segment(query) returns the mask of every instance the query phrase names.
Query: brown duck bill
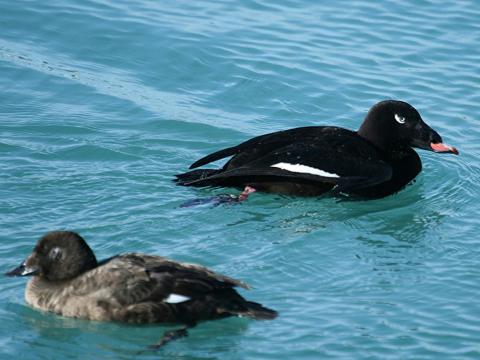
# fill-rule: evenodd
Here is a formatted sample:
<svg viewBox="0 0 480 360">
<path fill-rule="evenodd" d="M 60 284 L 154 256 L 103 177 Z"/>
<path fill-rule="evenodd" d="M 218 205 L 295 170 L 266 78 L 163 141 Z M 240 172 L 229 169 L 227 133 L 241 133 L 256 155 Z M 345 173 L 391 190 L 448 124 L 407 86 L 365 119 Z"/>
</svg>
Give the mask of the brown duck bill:
<svg viewBox="0 0 480 360">
<path fill-rule="evenodd" d="M 435 152 L 442 153 L 452 153 L 456 155 L 459 155 L 459 153 L 457 149 L 455 147 L 441 143 L 433 143 L 433 141 L 430 145 L 431 149 Z"/>
<path fill-rule="evenodd" d="M 39 273 L 39 269 L 33 267 L 29 267 L 25 265 L 25 262 L 21 264 L 21 265 L 14 269 L 6 273 L 5 274 L 5 275 L 10 277 L 23 276 L 33 276 L 38 274 Z"/>
</svg>

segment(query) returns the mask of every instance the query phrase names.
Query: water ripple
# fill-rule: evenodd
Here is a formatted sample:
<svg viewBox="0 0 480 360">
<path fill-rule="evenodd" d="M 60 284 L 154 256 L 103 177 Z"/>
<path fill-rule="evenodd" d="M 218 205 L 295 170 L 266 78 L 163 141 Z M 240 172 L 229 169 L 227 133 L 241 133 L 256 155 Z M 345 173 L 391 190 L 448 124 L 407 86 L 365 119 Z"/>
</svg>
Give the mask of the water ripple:
<svg viewBox="0 0 480 360">
<path fill-rule="evenodd" d="M 278 310 L 281 315 L 275 322 L 249 322 L 237 319 L 201 324 L 188 338 L 165 349 L 168 358 L 276 359 L 361 358 L 475 359 L 479 357 L 478 252 L 479 136 L 480 64 L 480 9 L 475 1 L 440 2 L 432 1 L 343 2 L 281 1 L 266 3 L 258 0 L 184 1 L 135 1 L 89 0 L 81 2 L 4 1 L 0 18 L 0 84 L 3 90 L 0 105 L 0 220 L 0 257 L 5 271 L 22 260 L 42 233 L 59 227 L 80 231 L 101 258 L 120 252 L 143 251 L 200 263 L 253 284 L 254 291 L 242 294 Z M 313 200 L 255 193 L 244 205 L 182 208 L 184 201 L 231 192 L 235 189 L 193 189 L 176 187 L 171 181 L 173 174 L 184 171 L 191 162 L 208 153 L 266 132 L 306 125 L 339 125 L 356 130 L 371 105 L 389 97 L 411 102 L 445 142 L 459 147 L 460 157 L 419 151 L 424 167 L 416 182 L 394 196 L 374 201 L 339 201 L 327 196 Z M 128 358 L 143 345 L 154 342 L 163 328 L 122 327 L 116 324 L 96 324 L 39 313 L 23 304 L 23 279 L 1 278 L 0 319 L 6 335 L 0 336 L 2 352 L 28 358 L 66 357 L 74 353 L 93 358 Z"/>
</svg>

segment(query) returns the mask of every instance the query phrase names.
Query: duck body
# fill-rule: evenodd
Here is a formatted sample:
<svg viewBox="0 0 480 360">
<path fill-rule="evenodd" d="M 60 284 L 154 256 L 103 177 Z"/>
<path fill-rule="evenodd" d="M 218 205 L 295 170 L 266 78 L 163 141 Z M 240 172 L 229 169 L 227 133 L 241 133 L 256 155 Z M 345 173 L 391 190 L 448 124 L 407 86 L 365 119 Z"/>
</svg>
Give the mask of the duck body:
<svg viewBox="0 0 480 360">
<path fill-rule="evenodd" d="M 414 179 L 422 169 L 420 158 L 411 146 L 432 150 L 431 144 L 435 144 L 440 152 L 456 152 L 455 148 L 443 144 L 440 136 L 423 122 L 417 111 L 409 104 L 393 100 L 378 103 L 371 109 L 359 130 L 355 131 L 333 126 L 318 126 L 302 127 L 268 134 L 256 137 L 238 145 L 215 152 L 193 163 L 189 168 L 193 169 L 223 158 L 231 156 L 230 160 L 220 169 L 198 169 L 177 175 L 177 184 L 187 186 L 227 186 L 240 187 L 249 186 L 261 191 L 291 195 L 312 196 L 320 195 L 333 189 L 338 193 L 370 198 L 380 198 L 397 192 Z"/>
<path fill-rule="evenodd" d="M 249 303 L 232 288 L 237 286 L 246 287 L 243 283 L 214 273 L 196 265 L 173 262 L 163 258 L 141 254 L 126 254 L 117 256 L 103 264 L 71 280 L 53 282 L 41 277 L 35 277 L 29 281 L 25 294 L 26 302 L 34 308 L 55 313 L 63 316 L 102 321 L 111 321 L 131 323 L 187 323 L 249 314 Z"/>
<path fill-rule="evenodd" d="M 70 243 L 80 241 L 77 234 L 69 232 L 54 232 L 46 235 L 23 265 L 6 275 L 34 275 L 27 285 L 25 294 L 26 302 L 34 308 L 64 316 L 101 321 L 112 321 L 137 324 L 154 323 L 179 323 L 191 325 L 199 321 L 212 320 L 232 316 L 243 316 L 259 319 L 274 319 L 277 313 L 257 303 L 247 301 L 233 288 L 238 287 L 249 288 L 245 283 L 216 273 L 199 265 L 176 262 L 162 257 L 136 253 L 119 255 L 99 263 L 93 258 L 88 262 L 83 261 L 84 266 L 76 266 L 79 270 L 75 276 L 63 275 L 64 269 L 79 261 L 77 247 L 72 247 Z M 59 248 L 62 257 L 56 259 L 52 252 Z"/>
</svg>

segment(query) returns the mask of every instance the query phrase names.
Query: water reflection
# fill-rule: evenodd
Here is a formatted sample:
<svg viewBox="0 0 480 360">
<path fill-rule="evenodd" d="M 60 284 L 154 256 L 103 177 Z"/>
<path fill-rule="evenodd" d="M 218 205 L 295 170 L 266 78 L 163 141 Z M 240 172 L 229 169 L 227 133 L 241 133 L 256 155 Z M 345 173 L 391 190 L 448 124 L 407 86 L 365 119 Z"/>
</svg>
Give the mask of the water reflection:
<svg viewBox="0 0 480 360">
<path fill-rule="evenodd" d="M 23 305 L 17 304 L 9 304 L 9 308 L 15 313 L 26 334 L 23 338 L 27 346 L 32 345 L 56 349 L 56 356 L 60 357 L 64 355 L 70 358 L 72 345 L 77 349 L 76 353 L 83 358 L 89 358 L 88 353 L 97 354 L 99 350 L 104 358 L 126 359 L 137 358 L 158 358 L 160 352 L 143 352 L 149 345 L 157 342 L 166 330 L 180 327 L 177 325 L 166 326 L 156 325 L 143 325 L 145 326 L 88 321 L 62 317 L 51 314 L 42 313 Z M 242 336 L 251 324 L 248 319 L 231 318 L 228 319 L 199 323 L 197 327 L 190 329 L 188 338 L 178 340 L 169 344 L 161 350 L 161 355 L 167 358 L 198 359 L 212 359 L 210 355 L 202 353 L 208 344 L 208 350 L 219 354 L 232 351 L 239 348 Z M 185 357 L 185 348 L 192 354 Z"/>
</svg>

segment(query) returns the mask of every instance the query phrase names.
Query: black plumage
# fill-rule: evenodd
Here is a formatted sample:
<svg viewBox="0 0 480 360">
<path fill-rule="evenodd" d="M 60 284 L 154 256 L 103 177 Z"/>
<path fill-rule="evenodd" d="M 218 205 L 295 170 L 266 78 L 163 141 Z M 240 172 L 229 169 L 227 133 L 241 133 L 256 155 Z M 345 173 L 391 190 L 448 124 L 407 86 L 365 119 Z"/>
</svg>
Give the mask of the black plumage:
<svg viewBox="0 0 480 360">
<path fill-rule="evenodd" d="M 221 169 L 196 169 L 176 176 L 177 184 L 187 186 L 214 186 L 251 187 L 257 190 L 293 195 L 316 196 L 333 189 L 338 193 L 373 198 L 383 197 L 399 191 L 412 180 L 423 168 L 419 157 L 412 147 L 439 152 L 448 152 L 459 154 L 455 148 L 443 144 L 440 135 L 428 126 L 422 119 L 417 110 L 405 102 L 389 100 L 380 102 L 371 108 L 359 130 L 355 131 L 333 126 L 310 126 L 276 132 L 256 137 L 238 145 L 215 152 L 193 163 L 189 168 L 193 169 L 227 157 L 232 157 Z"/>
</svg>

